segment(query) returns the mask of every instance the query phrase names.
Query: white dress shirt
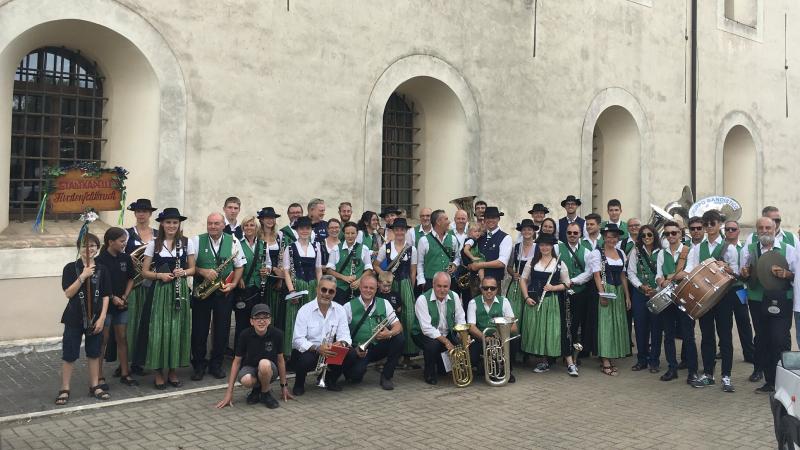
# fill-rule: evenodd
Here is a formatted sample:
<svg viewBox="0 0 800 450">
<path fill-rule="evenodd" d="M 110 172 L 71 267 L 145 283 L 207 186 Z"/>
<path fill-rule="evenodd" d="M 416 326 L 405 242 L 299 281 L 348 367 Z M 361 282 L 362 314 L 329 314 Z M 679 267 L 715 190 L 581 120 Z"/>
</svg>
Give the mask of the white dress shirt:
<svg viewBox="0 0 800 450">
<path fill-rule="evenodd" d="M 429 240 L 424 238 L 420 240 L 417 250 L 417 284 L 421 285 L 425 283 L 424 270 L 425 256 L 429 250 Z M 453 262 L 458 267 L 461 263 L 461 257 L 460 253 L 461 249 L 457 239 L 453 238 L 452 242 L 456 248 L 451 247 L 451 249 L 455 251 L 455 258 Z M 435 231 L 431 233 L 433 237 L 441 242 L 447 237 L 447 231 L 442 239 L 440 238 Z M 444 243 L 445 248 L 447 249 L 447 247 Z"/>
<path fill-rule="evenodd" d="M 343 246 L 345 253 L 340 253 L 340 247 L 338 244 L 330 253 L 328 262 L 326 267 L 333 270 L 336 270 L 336 266 L 341 258 L 347 258 L 347 254 L 352 250 L 352 247 L 348 247 L 345 241 L 344 246 Z M 354 255 L 353 258 L 361 258 L 365 270 L 372 270 L 371 257 L 371 251 L 365 245 L 360 245 L 361 253 L 360 255 Z"/>
<path fill-rule="evenodd" d="M 311 240 L 304 250 L 299 240 L 290 245 L 293 245 L 298 253 L 299 257 L 315 257 L 316 259 L 315 267 L 321 267 L 321 252 L 315 250 L 318 243 L 312 241 Z M 283 258 L 283 267 L 287 268 L 291 266 L 290 262 L 291 256 L 291 252 L 288 248 L 284 251 Z"/>
<path fill-rule="evenodd" d="M 679 244 L 675 251 L 676 252 L 672 252 L 668 246 L 662 249 L 659 253 L 657 257 L 657 261 L 656 266 L 657 271 L 656 278 L 658 279 L 662 279 L 666 278 L 663 271 L 663 267 L 665 255 L 667 253 L 671 255 L 677 267 L 679 257 L 684 248 L 684 244 L 679 242 Z"/>
<path fill-rule="evenodd" d="M 493 261 L 499 261 L 503 264 L 503 268 L 507 267 L 511 255 L 513 244 L 512 239 L 510 235 L 506 235 L 501 242 L 499 246 L 499 254 L 498 258 Z M 497 226 L 495 229 L 486 231 L 487 237 L 486 235 L 487 240 L 489 239 L 501 229 Z"/>
<path fill-rule="evenodd" d="M 411 245 L 415 245 L 416 241 L 417 227 L 412 227 L 408 229 L 406 236 L 406 242 L 413 244 Z M 429 234 L 434 231 L 433 230 L 432 225 L 431 226 L 426 232 L 423 228 L 422 231 L 423 236 Z"/>
<path fill-rule="evenodd" d="M 513 311 L 510 301 L 506 298 L 499 295 L 496 295 L 491 304 L 487 305 L 482 296 L 480 296 L 480 303 L 487 314 L 493 305 L 502 301 L 502 311 L 503 317 L 508 317 L 512 318 L 515 317 Z M 476 324 L 476 314 L 477 308 L 476 299 L 471 299 L 468 305 L 466 316 L 466 323 L 471 324 Z"/>
<path fill-rule="evenodd" d="M 397 315 L 393 313 L 394 309 L 389 301 L 375 296 L 374 301 L 383 301 L 387 317 L 390 317 L 389 324 L 392 325 L 398 321 Z M 352 308 L 349 301 L 343 305 L 346 316 L 348 324 L 352 322 L 353 318 Z M 358 299 L 366 311 L 368 306 L 360 295 Z M 376 304 L 369 313 L 369 317 L 373 317 L 372 316 L 376 310 Z"/>
<path fill-rule="evenodd" d="M 155 239 L 154 239 L 147 243 L 144 251 L 144 255 L 149 257 L 153 257 L 155 253 Z M 176 257 L 176 253 L 174 249 L 170 251 L 163 246 L 162 247 L 159 252 L 160 257 Z M 191 239 L 187 243 L 186 255 L 196 255 L 196 248 L 193 243 Z M 152 267 L 151 270 L 155 271 L 156 267 Z M 184 251 L 182 248 L 181 253 L 181 257 Z"/>
<path fill-rule="evenodd" d="M 240 244 L 239 240 L 232 235 L 227 236 L 232 239 L 232 243 L 231 254 L 236 253 L 237 256 L 233 259 L 233 267 L 238 268 L 243 267 L 246 263 L 246 258 Z M 209 236 L 209 242 L 214 252 L 219 252 L 221 241 L 225 233 L 222 233 L 219 238 L 215 240 Z M 195 251 L 199 251 L 199 235 L 191 238 L 190 237 L 188 246 L 195 249 Z"/>
<path fill-rule="evenodd" d="M 597 249 L 588 254 L 587 259 L 587 264 L 592 272 L 592 273 L 596 273 L 601 271 L 602 260 L 601 258 L 599 249 Z M 624 266 L 625 262 L 624 253 L 621 259 L 618 254 L 614 256 L 620 259 L 614 259 L 610 258 L 606 254 L 606 260 L 609 265 L 620 266 Z"/>
<path fill-rule="evenodd" d="M 446 336 L 449 332 L 446 316 L 447 297 L 440 302 L 431 290 L 431 302 L 435 302 L 438 310 L 440 319 L 438 327 L 434 327 L 431 323 L 431 317 L 428 310 L 428 300 L 424 295 L 420 295 L 415 302 L 415 313 L 423 334 L 431 339 L 435 339 L 441 336 Z M 465 324 L 465 314 L 463 308 L 462 302 L 456 292 L 450 291 L 448 295 L 454 299 L 455 307 L 455 320 L 454 325 Z"/>
<path fill-rule="evenodd" d="M 298 311 L 295 322 L 291 346 L 301 352 L 306 352 L 313 346 L 319 346 L 332 329 L 335 333 L 335 341 L 343 341 L 349 345 L 352 343 L 349 328 L 349 323 L 344 307 L 335 302 L 331 302 L 326 315 L 323 315 L 319 307 L 317 298 L 302 306 Z"/>
<path fill-rule="evenodd" d="M 584 269 L 581 273 L 570 279 L 571 284 L 576 285 L 582 285 L 588 282 L 592 278 L 593 274 L 590 269 L 588 261 L 588 257 L 591 251 L 585 248 L 584 261 Z M 573 246 L 567 242 L 565 245 L 569 247 L 575 254 L 577 258 L 578 249 L 581 247 L 580 243 L 574 246 Z M 558 250 L 560 246 L 556 246 L 555 249 Z"/>
<path fill-rule="evenodd" d="M 537 262 L 535 266 L 531 267 L 532 260 L 529 260 L 526 264 L 520 277 L 526 280 L 531 280 L 531 271 L 533 270 L 541 272 L 551 273 L 555 271 L 556 267 L 553 260 L 548 261 L 547 265 L 543 265 L 541 261 Z M 565 262 L 559 261 L 558 265 L 559 271 L 559 280 L 551 280 L 550 284 L 553 285 L 560 283 L 564 284 L 566 286 L 570 286 L 570 279 L 568 269 Z"/>
<path fill-rule="evenodd" d="M 740 272 L 738 260 L 739 258 L 738 252 L 736 246 L 732 245 L 728 245 L 725 253 L 722 257 L 723 261 L 729 265 L 733 272 L 733 273 L 738 275 Z M 691 273 L 696 266 L 700 264 L 700 250 L 702 243 L 692 246 L 688 254 L 686 266 L 684 270 L 687 273 Z M 724 241 L 721 236 L 718 236 L 714 241 L 709 243 L 709 252 L 712 253 L 718 245 L 722 245 Z M 703 240 L 707 242 L 707 238 Z"/>
<path fill-rule="evenodd" d="M 596 238 L 592 239 L 584 230 L 584 236 L 581 240 L 581 242 L 585 241 L 589 243 L 591 246 L 590 252 L 596 250 L 597 248 L 598 243 L 601 237 L 599 233 Z"/>
</svg>

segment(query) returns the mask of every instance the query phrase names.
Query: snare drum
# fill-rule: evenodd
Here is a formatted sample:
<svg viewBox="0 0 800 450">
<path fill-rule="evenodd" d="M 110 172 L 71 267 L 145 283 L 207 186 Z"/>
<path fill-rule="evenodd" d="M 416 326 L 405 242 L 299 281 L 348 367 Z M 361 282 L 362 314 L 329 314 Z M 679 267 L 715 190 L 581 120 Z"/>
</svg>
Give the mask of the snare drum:
<svg viewBox="0 0 800 450">
<path fill-rule="evenodd" d="M 682 281 L 675 292 L 675 302 L 681 310 L 685 312 L 693 319 L 697 320 L 717 304 L 735 281 L 734 277 L 725 272 L 715 259 L 709 258 L 697 266 L 686 279 Z"/>
<path fill-rule="evenodd" d="M 659 314 L 671 304 L 673 303 L 675 296 L 674 292 L 676 287 L 676 283 L 670 283 L 660 290 L 647 301 L 647 307 L 650 312 L 654 314 Z"/>
</svg>

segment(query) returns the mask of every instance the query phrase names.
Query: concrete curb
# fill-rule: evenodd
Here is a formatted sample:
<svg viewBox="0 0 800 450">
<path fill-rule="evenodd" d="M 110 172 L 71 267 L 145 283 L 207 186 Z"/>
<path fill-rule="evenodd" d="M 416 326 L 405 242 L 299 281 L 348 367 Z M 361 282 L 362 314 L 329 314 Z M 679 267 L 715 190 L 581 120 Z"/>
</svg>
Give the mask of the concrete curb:
<svg viewBox="0 0 800 450">
<path fill-rule="evenodd" d="M 18 356 L 16 355 L 25 354 L 33 352 L 44 352 L 58 350 L 61 348 L 62 337 L 53 337 L 49 338 L 43 338 L 19 340 L 5 341 L 0 341 L 0 358 Z"/>
</svg>

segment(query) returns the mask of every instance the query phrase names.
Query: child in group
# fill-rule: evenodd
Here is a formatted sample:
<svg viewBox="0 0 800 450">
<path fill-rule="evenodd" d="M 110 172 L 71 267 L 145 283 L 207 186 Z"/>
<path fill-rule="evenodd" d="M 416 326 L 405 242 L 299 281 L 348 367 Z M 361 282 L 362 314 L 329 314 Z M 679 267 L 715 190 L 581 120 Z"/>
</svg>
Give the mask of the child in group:
<svg viewBox="0 0 800 450">
<path fill-rule="evenodd" d="M 462 264 L 466 266 L 471 263 L 480 262 L 484 262 L 485 258 L 476 244 L 482 233 L 482 226 L 478 223 L 471 223 L 468 228 L 468 239 L 465 240 L 463 250 L 463 256 L 466 256 L 470 261 L 464 260 Z M 479 280 L 483 280 L 484 276 L 484 269 L 479 269 L 477 273 Z"/>
</svg>

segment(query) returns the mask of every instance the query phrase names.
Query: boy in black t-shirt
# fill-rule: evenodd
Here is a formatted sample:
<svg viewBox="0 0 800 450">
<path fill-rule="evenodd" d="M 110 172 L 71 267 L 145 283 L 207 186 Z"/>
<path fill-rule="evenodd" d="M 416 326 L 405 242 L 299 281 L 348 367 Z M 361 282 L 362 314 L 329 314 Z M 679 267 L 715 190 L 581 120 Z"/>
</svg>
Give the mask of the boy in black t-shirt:
<svg viewBox="0 0 800 450">
<path fill-rule="evenodd" d="M 264 403 L 270 410 L 279 407 L 279 402 L 271 395 L 270 384 L 279 377 L 284 402 L 293 398 L 288 389 L 285 363 L 283 355 L 283 332 L 270 325 L 271 319 L 271 310 L 267 304 L 257 304 L 252 308 L 250 322 L 252 327 L 244 330 L 240 335 L 230 373 L 228 385 L 224 398 L 215 407 L 222 408 L 228 405 L 233 405 L 232 400 L 234 384 L 237 378 L 244 387 L 252 388 L 251 392 L 247 397 L 247 404 Z"/>
<path fill-rule="evenodd" d="M 61 406 L 66 404 L 70 396 L 70 383 L 74 362 L 79 358 L 81 339 L 85 338 L 85 353 L 88 360 L 89 378 L 90 383 L 89 394 L 100 400 L 109 400 L 110 396 L 107 391 L 101 388 L 98 381 L 103 327 L 105 321 L 111 290 L 111 283 L 109 273 L 102 265 L 95 265 L 94 257 L 100 246 L 98 237 L 87 232 L 88 250 L 78 242 L 77 247 L 81 254 L 80 259 L 65 265 L 62 275 L 62 287 L 68 302 L 61 319 L 64 326 L 62 342 L 62 385 L 54 404 Z M 86 281 L 89 280 L 89 289 L 87 293 Z M 87 316 L 91 309 L 91 319 Z"/>
</svg>

